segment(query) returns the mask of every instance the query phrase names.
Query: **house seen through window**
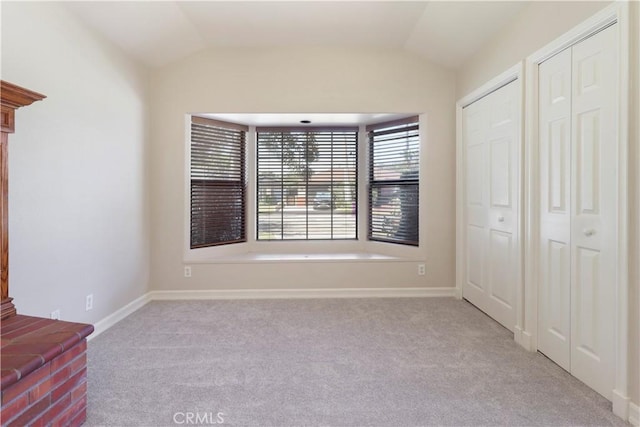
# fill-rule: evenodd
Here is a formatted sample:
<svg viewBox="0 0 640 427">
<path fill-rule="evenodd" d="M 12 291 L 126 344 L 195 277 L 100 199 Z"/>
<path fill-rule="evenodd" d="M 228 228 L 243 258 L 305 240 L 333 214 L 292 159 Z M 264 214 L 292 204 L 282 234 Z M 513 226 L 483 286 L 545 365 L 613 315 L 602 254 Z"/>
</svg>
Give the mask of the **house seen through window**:
<svg viewBox="0 0 640 427">
<path fill-rule="evenodd" d="M 333 129 L 280 129 L 258 128 L 257 133 L 257 236 L 258 240 L 278 240 L 357 239 L 357 128 Z"/>
</svg>

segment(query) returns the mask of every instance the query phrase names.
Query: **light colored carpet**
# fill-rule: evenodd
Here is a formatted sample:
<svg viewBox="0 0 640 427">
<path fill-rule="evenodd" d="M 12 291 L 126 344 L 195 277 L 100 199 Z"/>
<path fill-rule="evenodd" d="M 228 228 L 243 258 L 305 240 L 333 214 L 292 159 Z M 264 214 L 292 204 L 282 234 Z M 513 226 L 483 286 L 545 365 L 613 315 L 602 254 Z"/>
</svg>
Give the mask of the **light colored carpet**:
<svg viewBox="0 0 640 427">
<path fill-rule="evenodd" d="M 525 351 L 514 342 L 511 333 L 466 302 L 447 298 L 416 299 L 361 299 L 178 301 L 150 303 L 89 343 L 88 425 L 133 426 L 176 425 L 173 420 L 186 424 L 185 413 L 191 412 L 210 425 L 221 411 L 224 425 L 281 426 L 547 425 L 627 425 L 611 413 L 610 403 L 543 356 Z"/>
</svg>

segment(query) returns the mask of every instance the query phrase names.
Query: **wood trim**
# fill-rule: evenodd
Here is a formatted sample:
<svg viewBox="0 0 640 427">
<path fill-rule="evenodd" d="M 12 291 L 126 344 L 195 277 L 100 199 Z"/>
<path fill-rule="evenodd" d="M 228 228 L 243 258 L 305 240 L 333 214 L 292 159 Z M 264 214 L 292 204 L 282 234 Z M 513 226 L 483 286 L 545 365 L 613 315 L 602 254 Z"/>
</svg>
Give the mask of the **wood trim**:
<svg viewBox="0 0 640 427">
<path fill-rule="evenodd" d="M 10 297 L 7 298 L 2 300 L 0 308 L 0 319 L 4 320 L 15 315 L 16 315 L 16 309 L 12 301 L 14 299 Z"/>
<path fill-rule="evenodd" d="M 6 304 L 12 304 L 9 297 L 8 284 L 8 193 L 8 134 L 3 131 L 1 135 L 0 156 L 0 195 L 1 199 L 0 204 L 1 227 L 0 236 L 0 281 L 2 304 L 2 317 L 4 320 L 5 306 L 5 300 L 9 299 Z"/>
<path fill-rule="evenodd" d="M 32 104 L 34 102 L 46 98 L 46 96 L 5 81 L 0 81 L 0 96 L 2 105 L 15 109 Z"/>
<path fill-rule="evenodd" d="M 14 131 L 15 109 L 11 107 L 3 105 L 1 107 L 1 116 L 0 121 L 1 129 L 3 134 L 8 133 L 13 133 Z"/>
</svg>

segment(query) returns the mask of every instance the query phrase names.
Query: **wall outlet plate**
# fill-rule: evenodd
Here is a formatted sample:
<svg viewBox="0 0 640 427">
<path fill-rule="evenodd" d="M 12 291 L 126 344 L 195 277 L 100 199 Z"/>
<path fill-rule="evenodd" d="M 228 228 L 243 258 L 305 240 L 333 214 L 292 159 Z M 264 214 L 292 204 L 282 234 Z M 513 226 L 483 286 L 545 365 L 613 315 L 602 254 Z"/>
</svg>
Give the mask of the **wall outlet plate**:
<svg viewBox="0 0 640 427">
<path fill-rule="evenodd" d="M 418 275 L 420 276 L 424 276 L 426 273 L 426 268 L 425 264 L 418 264 Z"/>
<path fill-rule="evenodd" d="M 60 318 L 60 310 L 58 309 L 53 311 L 52 311 L 50 315 L 50 318 L 55 320 L 59 320 Z"/>
<path fill-rule="evenodd" d="M 86 311 L 92 310 L 93 306 L 93 294 L 90 294 L 86 296 Z"/>
<path fill-rule="evenodd" d="M 192 276 L 192 271 L 191 266 L 185 266 L 184 269 L 184 277 L 189 278 Z"/>
</svg>

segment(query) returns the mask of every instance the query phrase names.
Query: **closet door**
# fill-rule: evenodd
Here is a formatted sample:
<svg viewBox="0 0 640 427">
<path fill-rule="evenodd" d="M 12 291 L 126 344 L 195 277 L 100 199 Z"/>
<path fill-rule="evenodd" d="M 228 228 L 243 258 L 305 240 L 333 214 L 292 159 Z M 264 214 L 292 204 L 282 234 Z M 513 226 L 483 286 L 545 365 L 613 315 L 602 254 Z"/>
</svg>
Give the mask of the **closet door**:
<svg viewBox="0 0 640 427">
<path fill-rule="evenodd" d="M 614 27 L 609 27 L 551 58 L 539 66 L 540 231 L 539 250 L 538 349 L 595 390 L 610 399 L 614 383 L 615 280 L 617 272 L 617 152 L 617 58 Z"/>
<path fill-rule="evenodd" d="M 571 333 L 570 299 L 571 243 L 570 235 L 571 229 L 571 100 L 571 49 L 567 49 L 539 65 L 539 144 L 540 166 L 540 235 L 538 319 L 538 349 L 565 369 L 570 371 L 571 349 L 570 343 Z"/>
<path fill-rule="evenodd" d="M 465 261 L 463 292 L 463 297 L 482 310 L 487 312 L 487 287 L 485 275 L 487 231 L 488 200 L 486 181 L 486 165 L 487 159 L 486 148 L 487 126 L 486 113 L 490 107 L 489 100 L 485 97 L 464 108 L 463 115 L 464 149 L 466 184 L 465 182 L 465 213 L 466 221 L 464 257 Z"/>
<path fill-rule="evenodd" d="M 466 267 L 463 297 L 511 330 L 515 327 L 515 297 L 518 280 L 519 255 L 518 210 L 520 147 L 518 133 L 518 103 L 517 84 L 513 81 L 463 109 L 463 131 L 466 166 L 466 190 L 465 199 L 466 219 Z"/>
<path fill-rule="evenodd" d="M 572 72 L 573 76 L 572 129 L 572 207 L 571 330 L 571 373 L 610 400 L 614 385 L 615 280 L 617 273 L 617 178 L 617 102 L 616 98 L 618 77 L 617 57 L 614 27 L 610 27 L 573 47 Z"/>
</svg>

